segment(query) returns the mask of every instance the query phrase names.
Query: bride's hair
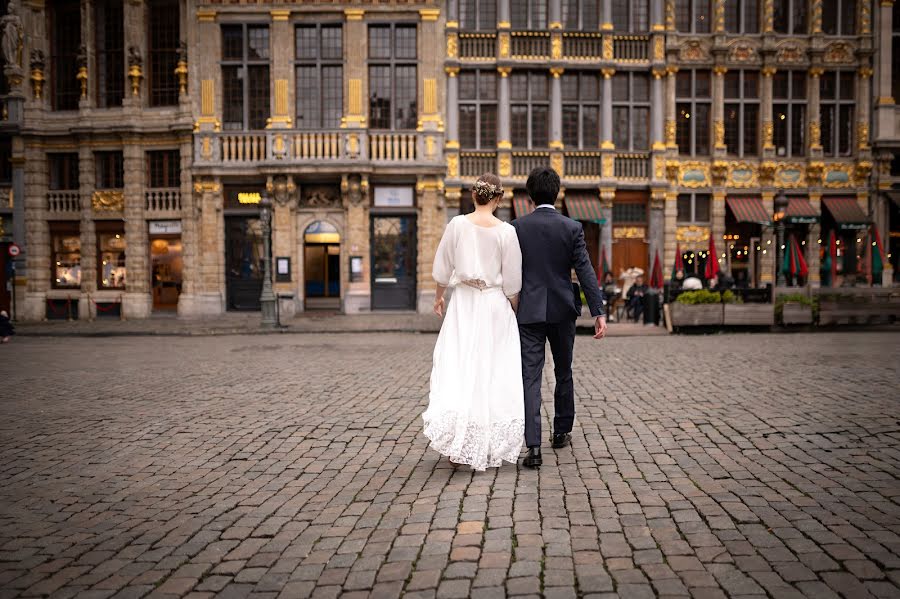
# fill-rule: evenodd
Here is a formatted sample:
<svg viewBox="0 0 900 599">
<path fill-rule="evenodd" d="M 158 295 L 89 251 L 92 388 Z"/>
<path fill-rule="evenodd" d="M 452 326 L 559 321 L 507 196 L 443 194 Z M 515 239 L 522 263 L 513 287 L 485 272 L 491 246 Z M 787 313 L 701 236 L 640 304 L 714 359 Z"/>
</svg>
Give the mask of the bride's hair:
<svg viewBox="0 0 900 599">
<path fill-rule="evenodd" d="M 498 196 L 503 194 L 503 188 L 499 177 L 492 173 L 484 173 L 478 179 L 473 187 L 474 199 L 480 205 L 485 205 L 489 203 Z"/>
</svg>

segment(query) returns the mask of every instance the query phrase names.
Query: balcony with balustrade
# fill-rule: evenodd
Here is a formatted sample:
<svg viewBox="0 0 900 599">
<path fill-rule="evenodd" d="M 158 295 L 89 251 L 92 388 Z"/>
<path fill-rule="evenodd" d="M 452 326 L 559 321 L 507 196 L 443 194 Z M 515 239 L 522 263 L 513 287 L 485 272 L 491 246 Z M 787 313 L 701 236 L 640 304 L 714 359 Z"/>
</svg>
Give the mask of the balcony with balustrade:
<svg viewBox="0 0 900 599">
<path fill-rule="evenodd" d="M 443 135 L 439 132 L 399 132 L 350 129 L 306 131 L 281 129 L 274 130 L 239 132 L 195 132 L 194 145 L 195 167 L 275 167 L 288 165 L 300 168 L 385 166 L 443 168 Z"/>
<path fill-rule="evenodd" d="M 68 216 L 70 217 L 79 215 L 81 211 L 81 203 L 80 192 L 77 190 L 54 190 L 48 191 L 46 196 L 47 202 L 46 206 L 47 210 L 52 216 L 63 217 Z"/>
<path fill-rule="evenodd" d="M 178 188 L 153 188 L 145 190 L 145 199 L 144 208 L 146 217 L 155 219 L 180 218 L 182 206 L 181 199 L 181 190 Z"/>
</svg>

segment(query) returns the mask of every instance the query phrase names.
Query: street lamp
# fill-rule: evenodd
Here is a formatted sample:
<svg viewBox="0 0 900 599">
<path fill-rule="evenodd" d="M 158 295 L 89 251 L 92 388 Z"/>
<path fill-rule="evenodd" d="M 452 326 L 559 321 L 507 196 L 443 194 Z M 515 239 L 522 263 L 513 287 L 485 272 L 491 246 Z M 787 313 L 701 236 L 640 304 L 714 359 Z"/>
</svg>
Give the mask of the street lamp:
<svg viewBox="0 0 900 599">
<path fill-rule="evenodd" d="M 785 276 L 782 267 L 784 251 L 784 218 L 786 209 L 788 204 L 788 200 L 783 191 L 780 189 L 774 199 L 774 216 L 776 232 L 776 262 L 775 266 L 776 272 L 776 287 L 785 285 Z"/>
<path fill-rule="evenodd" d="M 263 239 L 263 283 L 260 297 L 261 313 L 261 327 L 266 328 L 273 328 L 277 325 L 276 306 L 276 298 L 273 292 L 271 277 L 271 234 L 272 202 L 268 193 L 262 193 L 260 201 L 260 217 Z"/>
</svg>

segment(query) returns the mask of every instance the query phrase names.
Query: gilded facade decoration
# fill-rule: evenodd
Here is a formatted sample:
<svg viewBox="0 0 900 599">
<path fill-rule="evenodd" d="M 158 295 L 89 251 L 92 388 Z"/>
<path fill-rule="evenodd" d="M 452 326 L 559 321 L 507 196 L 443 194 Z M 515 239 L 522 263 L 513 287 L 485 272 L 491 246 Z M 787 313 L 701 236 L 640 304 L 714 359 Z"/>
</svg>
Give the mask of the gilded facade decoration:
<svg viewBox="0 0 900 599">
<path fill-rule="evenodd" d="M 678 180 L 679 184 L 685 187 L 694 188 L 708 187 L 711 183 L 710 174 L 710 166 L 708 162 L 694 161 L 679 162 Z"/>
<path fill-rule="evenodd" d="M 858 148 L 861 150 L 868 148 L 869 144 L 869 127 L 868 123 L 864 121 L 860 121 L 857 125 L 857 132 Z"/>
<path fill-rule="evenodd" d="M 665 38 L 661 35 L 655 35 L 653 43 L 653 61 L 661 61 L 665 60 Z"/>
<path fill-rule="evenodd" d="M 780 64 L 802 64 L 806 62 L 806 48 L 797 41 L 789 39 L 778 44 L 776 52 L 776 62 Z"/>
<path fill-rule="evenodd" d="M 551 37 L 551 58 L 557 60 L 562 58 L 562 35 L 558 32 L 554 32 Z"/>
<path fill-rule="evenodd" d="M 835 41 L 826 47 L 823 57 L 823 62 L 827 64 L 851 64 L 854 60 L 854 47 L 846 41 Z"/>
<path fill-rule="evenodd" d="M 613 238 L 618 239 L 646 239 L 646 228 L 637 226 L 620 226 L 618 227 L 614 226 L 612 233 Z"/>
<path fill-rule="evenodd" d="M 446 50 L 446 54 L 447 58 L 458 58 L 458 36 L 455 32 L 447 34 Z"/>
<path fill-rule="evenodd" d="M 821 149 L 821 133 L 820 124 L 816 121 L 811 121 L 809 124 L 809 143 L 811 149 Z"/>
<path fill-rule="evenodd" d="M 747 40 L 738 40 L 731 43 L 727 58 L 732 62 L 743 63 L 752 62 L 758 59 L 758 56 L 756 48 L 753 43 Z"/>
<path fill-rule="evenodd" d="M 766 160 L 759 164 L 758 171 L 758 177 L 760 185 L 765 186 L 771 186 L 773 183 L 776 175 L 777 165 L 774 161 Z"/>
<path fill-rule="evenodd" d="M 498 174 L 501 176 L 507 177 L 511 175 L 511 156 L 508 152 L 503 152 L 498 154 Z"/>
<path fill-rule="evenodd" d="M 719 160 L 715 160 L 712 165 L 710 171 L 713 186 L 720 186 L 725 185 L 728 181 L 729 170 L 730 162 Z"/>
<path fill-rule="evenodd" d="M 341 197 L 340 190 L 337 186 L 325 185 L 304 185 L 301 190 L 300 208 L 325 208 L 338 207 L 341 203 Z M 285 190 L 284 195 L 288 197 L 289 192 Z"/>
<path fill-rule="evenodd" d="M 676 138 L 676 120 L 667 120 L 665 123 L 665 142 L 668 147 L 677 147 Z"/>
<path fill-rule="evenodd" d="M 81 96 L 80 96 L 82 100 L 87 99 L 88 79 L 88 56 L 86 46 L 82 44 L 79 48 L 76 58 L 76 63 L 78 66 L 76 77 L 80 84 Z"/>
<path fill-rule="evenodd" d="M 694 225 L 690 225 L 686 226 L 681 226 L 676 228 L 676 241 L 687 244 L 704 242 L 708 242 L 711 233 L 709 227 Z"/>
<path fill-rule="evenodd" d="M 187 94 L 188 74 L 188 54 L 186 42 L 181 41 L 177 53 L 178 58 L 175 70 L 179 85 L 179 94 L 183 96 Z"/>
<path fill-rule="evenodd" d="M 806 171 L 805 164 L 801 162 L 795 163 L 779 163 L 775 175 L 775 186 L 785 188 L 801 188 L 806 186 Z"/>
<path fill-rule="evenodd" d="M 550 166 L 561 178 L 564 174 L 564 158 L 562 152 L 552 152 L 550 155 Z"/>
<path fill-rule="evenodd" d="M 613 36 L 609 34 L 603 35 L 602 46 L 602 56 L 603 60 L 609 61 L 613 60 Z"/>
<path fill-rule="evenodd" d="M 689 62 L 701 62 L 710 60 L 711 56 L 708 50 L 700 40 L 696 39 L 691 39 L 682 44 L 679 54 L 682 61 Z"/>
<path fill-rule="evenodd" d="M 143 61 L 138 46 L 131 45 L 128 50 L 128 76 L 130 80 L 132 89 L 132 95 L 137 97 L 140 93 L 140 87 L 143 76 L 142 65 Z"/>
<path fill-rule="evenodd" d="M 124 192 L 120 190 L 95 190 L 92 195 L 91 200 L 92 210 L 100 212 L 120 212 L 124 210 Z"/>
<path fill-rule="evenodd" d="M 447 165 L 447 173 L 449 177 L 459 177 L 459 159 L 458 154 L 454 153 L 445 154 Z"/>
<path fill-rule="evenodd" d="M 759 183 L 757 164 L 743 161 L 727 161 L 727 185 L 731 187 L 740 188 L 758 187 Z M 717 161 L 713 167 L 715 171 Z"/>
<path fill-rule="evenodd" d="M 603 154 L 601 161 L 602 161 L 601 173 L 603 178 L 610 179 L 614 177 L 615 169 L 615 156 L 612 152 L 608 152 Z"/>
<path fill-rule="evenodd" d="M 291 202 L 294 198 L 296 187 L 293 177 L 289 176 L 271 176 L 267 178 L 266 189 L 275 200 L 279 204 L 283 206 Z"/>
<path fill-rule="evenodd" d="M 724 121 L 720 120 L 715 120 L 713 123 L 714 140 L 714 144 L 716 149 L 725 149 L 725 132 Z"/>
<path fill-rule="evenodd" d="M 37 100 L 41 100 L 43 96 L 43 88 L 45 80 L 44 72 L 45 64 L 45 60 L 43 51 L 39 49 L 34 49 L 31 51 L 30 70 L 31 68 L 30 78 L 32 86 L 33 99 Z"/>
<path fill-rule="evenodd" d="M 871 175 L 873 168 L 872 162 L 868 160 L 861 160 L 856 163 L 854 174 L 855 184 L 858 188 L 867 185 L 870 174 Z"/>
<path fill-rule="evenodd" d="M 667 160 L 665 163 L 666 178 L 673 184 L 678 184 L 680 177 L 680 162 L 677 160 Z"/>
<path fill-rule="evenodd" d="M 826 164 L 822 181 L 822 185 L 827 188 L 842 188 L 855 186 L 855 169 L 853 164 Z"/>
<path fill-rule="evenodd" d="M 762 126 L 763 148 L 766 150 L 770 150 L 774 149 L 774 123 L 771 121 L 763 121 Z"/>
<path fill-rule="evenodd" d="M 817 161 L 811 161 L 806 166 L 806 177 L 810 186 L 815 186 L 821 184 L 822 182 L 825 170 L 825 166 L 823 162 Z"/>
<path fill-rule="evenodd" d="M 499 50 L 499 58 L 509 58 L 510 54 L 510 36 L 508 32 L 501 32 L 498 34 Z"/>
</svg>

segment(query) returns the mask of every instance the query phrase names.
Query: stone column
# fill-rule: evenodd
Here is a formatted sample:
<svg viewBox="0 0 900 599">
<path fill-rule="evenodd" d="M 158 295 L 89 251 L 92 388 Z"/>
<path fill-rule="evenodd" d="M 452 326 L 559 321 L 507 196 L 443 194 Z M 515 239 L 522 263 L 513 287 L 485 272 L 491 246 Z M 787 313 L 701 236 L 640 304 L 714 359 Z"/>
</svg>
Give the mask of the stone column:
<svg viewBox="0 0 900 599">
<path fill-rule="evenodd" d="M 187 34 L 189 47 L 196 50 L 191 61 L 191 71 L 188 80 L 192 113 L 199 116 L 196 122 L 198 132 L 218 132 L 221 128 L 222 100 L 221 69 L 217 61 L 221 55 L 221 38 L 220 27 L 216 20 L 217 14 L 215 9 L 198 9 L 196 15 L 198 25 L 188 28 Z M 212 139 L 206 137 L 200 157 L 210 161 L 215 153 L 211 148 Z"/>
<path fill-rule="evenodd" d="M 270 78 L 271 84 L 271 117 L 267 128 L 273 129 L 290 128 L 293 123 L 290 115 L 294 115 L 295 97 L 294 69 L 292 59 L 293 53 L 276 51 L 272 53 Z M 290 9 L 274 9 L 270 11 L 271 17 L 270 36 L 272 48 L 294 48 L 294 26 L 290 21 Z"/>
<path fill-rule="evenodd" d="M 718 34 L 725 33 L 725 21 L 724 17 L 725 9 L 725 0 L 713 0 L 712 4 L 713 14 L 712 32 Z"/>
<path fill-rule="evenodd" d="M 275 257 L 291 257 L 291 280 L 286 282 L 274 282 L 274 293 L 294 294 L 294 301 L 278 301 L 281 318 L 294 318 L 300 303 L 299 265 L 295 262 L 303 256 L 295 256 L 295 251 L 299 247 L 298 232 L 296 224 L 297 188 L 291 175 L 276 175 L 268 177 L 266 189 L 273 199 L 272 240 L 273 280 L 276 264 Z M 344 264 L 342 263 L 340 272 L 344 273 Z"/>
<path fill-rule="evenodd" d="M 347 214 L 346 229 L 347 233 L 345 242 L 348 247 L 348 270 L 350 266 L 349 261 L 356 257 L 360 258 L 362 270 L 359 280 L 349 282 L 347 290 L 344 294 L 344 312 L 350 314 L 371 311 L 371 293 L 369 199 L 368 182 L 367 175 L 343 175 L 341 186 L 343 204 Z"/>
<path fill-rule="evenodd" d="M 724 155 L 726 151 L 724 136 L 724 75 L 728 69 L 722 65 L 718 65 L 713 68 L 712 95 L 713 131 L 713 155 Z M 716 0 L 720 2 L 723 0 Z"/>
<path fill-rule="evenodd" d="M 821 263 L 819 252 L 822 244 L 828 241 L 821 238 L 821 227 L 820 223 L 816 223 L 809 226 L 806 238 L 805 255 L 807 261 L 808 273 L 808 283 L 810 287 L 817 288 L 821 287 L 821 277 L 820 275 Z M 815 205 L 818 211 L 821 196 L 817 194 L 817 201 Z"/>
<path fill-rule="evenodd" d="M 21 250 L 19 257 L 13 259 L 17 269 L 17 278 L 26 277 L 26 263 L 28 248 L 26 241 L 25 186 L 25 174 L 26 160 L 23 137 L 17 136 L 13 138 L 13 149 L 11 161 L 12 172 L 13 216 L 12 231 L 13 241 Z M 17 287 L 17 293 L 22 292 L 23 288 Z M 18 307 L 22 306 L 17 298 Z"/>
<path fill-rule="evenodd" d="M 198 273 L 195 296 L 189 310 L 191 316 L 220 316 L 225 310 L 224 243 L 223 193 L 219 180 L 213 177 L 196 177 L 194 185 L 195 201 L 199 212 L 197 216 L 196 233 Z"/>
<path fill-rule="evenodd" d="M 447 148 L 459 148 L 458 125 L 458 77 L 459 67 L 446 67 L 445 71 L 447 75 L 447 101 L 446 130 Z M 502 81 L 501 83 L 501 94 L 502 92 Z"/>
<path fill-rule="evenodd" d="M 368 116 L 366 97 L 368 93 L 367 84 L 368 80 L 367 63 L 363 60 L 349 60 L 344 67 L 345 94 L 344 107 L 344 116 L 342 120 L 342 128 L 365 128 Z M 355 8 L 346 8 L 344 12 L 345 19 L 343 35 L 343 40 L 345 56 L 367 57 L 367 27 L 364 20 L 365 10 Z M 368 150 L 364 148 L 362 154 L 367 154 Z"/>
<path fill-rule="evenodd" d="M 79 79 L 86 87 L 79 101 L 79 109 L 83 111 L 96 105 L 96 56 L 94 14 L 94 5 L 93 0 L 83 0 L 81 4 L 81 39 L 84 51 L 83 57 L 86 62 L 86 69 L 82 71 L 83 65 L 79 65 L 77 74 Z M 76 72 L 71 75 L 76 77 Z"/>
<path fill-rule="evenodd" d="M 417 233 L 418 237 L 417 274 L 417 308 L 419 313 L 427 314 L 431 312 L 435 296 L 435 284 L 432 278 L 433 260 L 442 234 L 445 226 L 443 184 L 440 178 L 428 176 L 419 178 L 416 188 L 418 199 L 418 220 Z"/>
<path fill-rule="evenodd" d="M 820 121 L 820 78 L 824 71 L 821 67 L 814 67 L 809 69 L 809 81 L 807 97 L 808 99 L 807 107 L 808 113 L 808 146 L 810 158 L 821 157 L 822 153 Z"/>
<path fill-rule="evenodd" d="M 667 69 L 668 76 L 666 81 L 665 122 L 665 142 L 668 150 L 677 150 L 676 135 L 677 125 L 676 118 L 676 80 L 678 69 L 676 66 L 668 66 Z"/>
<path fill-rule="evenodd" d="M 899 75 L 893 71 L 892 58 L 892 22 L 893 0 L 880 0 L 877 16 L 877 29 L 875 33 L 875 47 L 880 49 L 875 55 L 877 62 L 875 66 L 876 79 L 875 84 L 875 131 L 873 136 L 876 141 L 894 139 L 900 132 L 896 131 L 895 116 L 895 110 L 896 98 L 892 98 L 892 78 Z"/>
<path fill-rule="evenodd" d="M 668 278 L 665 271 L 665 264 L 664 260 L 665 252 L 664 246 L 665 240 L 665 219 L 666 193 L 665 189 L 652 189 L 650 202 L 649 223 L 649 230 L 648 234 L 649 246 L 649 263 L 651 274 L 657 252 L 658 252 L 663 273 L 664 281 Z"/>
<path fill-rule="evenodd" d="M 498 67 L 498 72 L 500 76 L 499 85 L 498 120 L 498 148 L 503 149 L 511 149 L 510 113 L 510 86 L 509 75 L 511 71 L 511 67 Z"/>
<path fill-rule="evenodd" d="M 711 217 L 711 234 L 715 243 L 715 248 L 719 255 L 708 258 L 718 260 L 725 251 L 727 251 L 723 237 L 725 233 L 725 227 L 726 209 L 725 205 L 726 193 L 724 188 L 720 189 L 714 189 L 712 194 Z M 724 270 L 725 265 L 723 261 L 720 265 L 720 269 Z"/>
<path fill-rule="evenodd" d="M 665 144 L 663 134 L 666 107 L 663 100 L 664 99 L 662 78 L 665 74 L 665 68 L 661 69 L 654 69 L 652 73 L 654 78 L 651 80 L 650 135 L 653 150 L 665 149 Z"/>
<path fill-rule="evenodd" d="M 550 111 L 550 148 L 559 150 L 563 149 L 562 134 L 562 101 L 561 78 L 564 69 L 559 67 L 554 67 L 549 70 L 552 76 L 551 80 Z"/>
<path fill-rule="evenodd" d="M 455 22 L 458 24 L 459 17 L 459 13 L 458 0 L 447 0 L 446 7 L 447 14 L 446 16 L 448 23 Z"/>
<path fill-rule="evenodd" d="M 777 69 L 773 66 L 764 66 L 761 71 L 760 107 L 761 111 L 762 131 L 762 149 L 764 157 L 774 157 L 775 153 L 774 138 L 773 105 L 773 76 Z"/>
<path fill-rule="evenodd" d="M 775 263 L 777 256 L 775 245 L 775 226 L 763 227 L 758 245 L 760 249 L 757 250 L 759 267 L 758 277 L 759 279 L 759 285 L 763 287 L 768 284 L 775 285 Z M 762 203 L 765 209 L 767 214 L 774 214 L 774 202 L 775 190 L 764 190 L 761 194 Z"/>
<path fill-rule="evenodd" d="M 182 231 L 182 259 L 183 263 L 182 280 L 182 289 L 178 300 L 177 313 L 179 317 L 192 315 L 196 314 L 196 299 L 199 287 L 199 252 L 200 248 L 198 222 L 197 216 L 200 214 L 199 195 L 193 192 L 191 171 L 193 144 L 193 137 L 189 133 L 180 139 L 180 187 L 182 207 L 181 213 Z"/>
<path fill-rule="evenodd" d="M 562 29 L 561 18 L 561 0 L 548 0 L 548 21 L 550 29 Z"/>
<path fill-rule="evenodd" d="M 602 71 L 601 111 L 600 128 L 601 148 L 606 149 L 614 149 L 612 130 L 612 83 L 611 78 L 615 73 L 615 69 L 611 68 L 604 68 Z"/>
<path fill-rule="evenodd" d="M 622 1 L 620 0 L 601 0 L 601 30 L 606 31 L 613 31 L 612 16 L 612 1 Z"/>
<path fill-rule="evenodd" d="M 126 290 L 123 300 L 123 313 L 126 318 L 148 318 L 152 310 L 152 299 L 150 287 L 149 246 L 147 225 L 144 214 L 144 178 L 145 174 L 143 148 L 136 143 L 137 139 L 126 140 L 123 150 L 124 174 L 124 204 L 126 255 Z"/>
<path fill-rule="evenodd" d="M 651 31 L 664 31 L 665 27 L 664 22 L 665 18 L 664 13 L 664 0 L 651 0 L 650 7 Z"/>
<path fill-rule="evenodd" d="M 670 268 L 673 266 L 678 246 L 677 233 L 677 190 L 669 190 L 665 192 L 665 202 L 663 210 L 664 251 L 662 255 L 664 278 L 669 278 L 671 274 Z"/>
<path fill-rule="evenodd" d="M 871 149 L 871 142 L 869 129 L 871 105 L 872 100 L 871 95 L 871 87 L 870 83 L 873 72 L 872 68 L 868 66 L 861 66 L 858 72 L 857 88 L 857 110 L 858 108 L 856 137 L 858 150 L 863 153 L 868 153 Z"/>
<path fill-rule="evenodd" d="M 24 200 L 25 242 L 27 249 L 25 267 L 21 274 L 27 277 L 24 306 L 19 310 L 18 318 L 32 321 L 39 321 L 45 318 L 46 292 L 50 289 L 51 258 L 49 227 L 47 220 L 48 165 L 45 151 L 40 147 L 25 147 L 26 161 L 24 165 L 25 193 L 20 197 Z"/>
<path fill-rule="evenodd" d="M 126 0 L 123 7 L 125 24 L 124 31 L 125 65 L 127 74 L 125 81 L 125 96 L 123 100 L 123 107 L 126 113 L 136 113 L 140 111 L 148 95 L 149 78 L 148 63 L 149 59 L 146 35 L 146 4 L 138 0 Z M 136 56 L 140 59 L 135 70 L 131 63 L 132 57 L 131 48 L 136 49 Z M 137 95 L 133 93 L 133 75 L 140 75 L 138 80 Z"/>
<path fill-rule="evenodd" d="M 88 295 L 96 292 L 97 286 L 97 249 L 95 228 L 92 209 L 92 195 L 96 187 L 95 162 L 93 152 L 89 145 L 82 143 L 79 146 L 79 179 L 81 202 L 81 217 L 80 228 L 81 250 L 81 288 L 80 293 L 76 290 L 71 291 L 72 296 L 79 299 L 78 312 L 78 319 L 87 319 L 91 317 Z"/>
</svg>

